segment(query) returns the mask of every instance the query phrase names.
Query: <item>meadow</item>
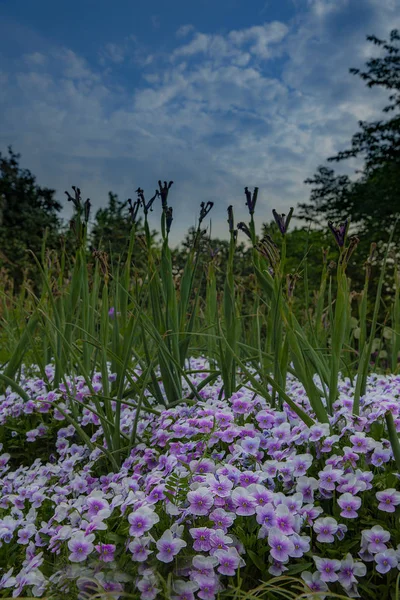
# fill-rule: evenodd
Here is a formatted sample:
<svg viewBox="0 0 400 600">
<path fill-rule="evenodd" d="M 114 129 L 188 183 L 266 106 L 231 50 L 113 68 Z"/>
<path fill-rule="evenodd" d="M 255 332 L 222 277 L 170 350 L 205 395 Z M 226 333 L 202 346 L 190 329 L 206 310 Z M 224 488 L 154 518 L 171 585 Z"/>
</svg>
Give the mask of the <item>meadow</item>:
<svg viewBox="0 0 400 600">
<path fill-rule="evenodd" d="M 170 203 L 171 183 L 159 183 L 159 192 L 147 201 L 142 189 L 130 206 L 131 230 L 124 263 L 101 247 L 90 256 L 87 249 L 89 206 L 73 188 L 75 257 L 47 252 L 45 239 L 41 256 L 32 257 L 42 275 L 39 289 L 24 287 L 17 293 L 0 283 L 0 597 L 57 599 L 126 598 L 145 600 L 226 600 L 348 598 L 400 598 L 400 271 L 396 259 L 389 260 L 390 243 L 377 261 L 375 243 L 365 258 L 363 288 L 354 289 L 346 271 L 359 239 L 349 234 L 350 218 L 340 224 L 328 223 L 336 256 L 333 262 L 321 251 L 320 287 L 308 289 L 307 252 L 295 273 L 287 269 L 286 235 L 293 215 L 273 212 L 279 244 L 270 235 L 256 236 L 255 217 L 258 189 L 243 194 L 249 213 L 248 223 L 235 223 L 232 207 L 228 207 L 229 253 L 226 264 L 218 265 L 218 251 L 210 246 L 205 263 L 200 261 L 205 224 L 214 205 L 201 203 L 197 229 L 183 269 L 177 273 L 168 240 L 174 217 Z M 245 285 L 234 275 L 235 251 L 240 238 L 252 245 L 252 285 Z M 161 247 L 152 246 L 148 215 L 154 202 L 161 202 Z M 131 257 L 137 243 L 146 251 L 145 269 L 139 272 Z M 138 215 L 143 215 L 145 236 L 136 236 Z M 300 311 L 295 299 L 301 274 L 303 296 Z M 224 270 L 224 284 L 217 286 L 217 268 Z M 379 272 L 372 294 L 370 287 L 372 272 Z"/>
</svg>

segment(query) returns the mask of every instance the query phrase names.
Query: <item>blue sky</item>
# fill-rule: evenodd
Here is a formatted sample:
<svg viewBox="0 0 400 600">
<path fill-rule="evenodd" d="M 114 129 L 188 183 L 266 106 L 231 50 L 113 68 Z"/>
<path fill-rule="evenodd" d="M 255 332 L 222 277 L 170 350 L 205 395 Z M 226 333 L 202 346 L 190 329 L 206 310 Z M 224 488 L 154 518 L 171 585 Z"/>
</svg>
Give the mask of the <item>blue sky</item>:
<svg viewBox="0 0 400 600">
<path fill-rule="evenodd" d="M 379 119 L 388 97 L 383 90 L 368 90 L 360 79 L 348 73 L 350 67 L 360 67 L 379 50 L 365 39 L 369 33 L 387 40 L 391 29 L 400 27 L 400 9 L 397 0 L 201 0 L 195 2 L 150 0 L 87 0 L 60 2 L 45 0 L 0 0 L 0 152 L 5 152 L 10 143 L 21 156 L 21 165 L 36 174 L 38 183 L 56 189 L 58 198 L 65 204 L 64 190 L 79 184 L 85 197 L 90 197 L 95 208 L 106 205 L 110 189 L 122 199 L 133 197 L 135 188 L 143 187 L 147 196 L 153 195 L 158 179 L 174 180 L 169 200 L 174 208 L 173 240 L 177 242 L 190 225 L 194 225 L 200 201 L 215 201 L 211 216 L 213 234 L 227 237 L 226 207 L 233 203 L 236 220 L 246 220 L 243 187 L 259 186 L 258 222 L 270 220 L 273 207 L 281 213 L 309 198 L 310 188 L 303 183 L 331 155 L 347 147 L 361 120 Z M 335 168 L 351 174 L 359 164 L 346 162 Z M 68 217 L 70 207 L 66 205 L 64 216 Z M 155 226 L 158 214 L 152 215 Z"/>
</svg>

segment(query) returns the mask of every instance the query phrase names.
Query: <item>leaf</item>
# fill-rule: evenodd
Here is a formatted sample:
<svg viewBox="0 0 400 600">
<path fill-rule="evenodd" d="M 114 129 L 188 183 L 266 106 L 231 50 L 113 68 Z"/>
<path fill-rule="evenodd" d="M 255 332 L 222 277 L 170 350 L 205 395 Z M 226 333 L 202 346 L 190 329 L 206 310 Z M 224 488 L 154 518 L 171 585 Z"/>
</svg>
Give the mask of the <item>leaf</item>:
<svg viewBox="0 0 400 600">
<path fill-rule="evenodd" d="M 256 567 L 263 573 L 266 569 L 267 564 L 259 555 L 254 552 L 250 550 L 247 550 L 246 553 L 250 558 Z"/>
<path fill-rule="evenodd" d="M 305 562 L 307 563 L 304 563 L 289 565 L 285 574 L 289 575 L 293 575 L 305 571 L 311 567 L 313 567 L 314 563 L 309 562 Z"/>
</svg>

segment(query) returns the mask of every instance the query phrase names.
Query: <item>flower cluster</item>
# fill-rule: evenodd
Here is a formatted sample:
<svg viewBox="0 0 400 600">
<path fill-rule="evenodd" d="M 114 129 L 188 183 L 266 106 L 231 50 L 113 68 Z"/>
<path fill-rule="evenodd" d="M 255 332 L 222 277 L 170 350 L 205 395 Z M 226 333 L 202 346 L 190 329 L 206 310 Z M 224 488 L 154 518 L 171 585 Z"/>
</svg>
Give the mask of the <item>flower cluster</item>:
<svg viewBox="0 0 400 600">
<path fill-rule="evenodd" d="M 105 473 L 101 468 L 102 450 L 85 447 L 65 418 L 73 401 L 79 406 L 80 426 L 90 433 L 92 443 L 105 444 L 101 425 L 91 403 L 91 393 L 82 377 L 72 377 L 56 389 L 52 389 L 53 367 L 45 368 L 50 385 L 36 376 L 24 376 L 21 383 L 29 401 L 9 389 L 0 399 L 0 423 L 11 432 L 7 440 L 23 435 L 28 445 L 44 437 L 50 445 L 49 429 L 57 427 L 50 460 L 35 459 L 29 464 L 18 464 L 6 442 L 0 450 L 0 590 L 8 590 L 13 597 L 75 591 L 78 599 L 97 587 L 118 599 L 123 592 L 140 591 L 140 599 L 213 600 L 239 574 L 244 589 L 250 589 L 257 579 L 298 572 L 306 590 L 336 592 L 352 597 L 363 596 L 364 585 L 374 590 L 387 577 L 387 586 L 394 585 L 400 565 L 399 492 L 394 459 L 384 426 L 384 414 L 390 410 L 400 431 L 400 376 L 370 376 L 359 417 L 352 416 L 353 385 L 343 378 L 330 424 L 316 424 L 308 428 L 286 404 L 282 410 L 272 409 L 266 400 L 243 387 L 229 399 L 221 398 L 221 380 L 200 390 L 202 401 L 165 410 L 139 414 L 139 441 L 117 472 Z M 312 416 L 305 389 L 290 375 L 286 387 L 287 393 Z M 135 423 L 136 412 L 133 401 L 121 409 L 121 431 L 129 435 Z M 191 380 L 197 386 L 209 364 L 201 358 L 190 360 Z M 101 374 L 94 373 L 92 384 L 101 395 Z M 35 422 L 36 426 L 22 434 L 22 423 Z"/>
</svg>

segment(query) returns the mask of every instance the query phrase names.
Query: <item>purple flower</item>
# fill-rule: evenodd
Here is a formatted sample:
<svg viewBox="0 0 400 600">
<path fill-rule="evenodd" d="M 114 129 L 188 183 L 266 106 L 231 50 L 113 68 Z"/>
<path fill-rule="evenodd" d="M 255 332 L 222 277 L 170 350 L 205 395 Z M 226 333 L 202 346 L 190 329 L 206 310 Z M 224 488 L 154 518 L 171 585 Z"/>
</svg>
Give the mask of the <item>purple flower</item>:
<svg viewBox="0 0 400 600">
<path fill-rule="evenodd" d="M 228 512 L 221 508 L 217 508 L 211 512 L 209 516 L 210 520 L 214 522 L 216 526 L 226 532 L 233 523 L 236 518 L 235 514 L 231 512 Z"/>
<path fill-rule="evenodd" d="M 299 558 L 304 554 L 310 550 L 310 537 L 301 535 L 295 533 L 290 536 L 290 540 L 291 540 L 294 546 L 294 550 L 291 554 L 292 557 Z"/>
<path fill-rule="evenodd" d="M 256 503 L 254 499 L 247 489 L 243 487 L 238 487 L 233 490 L 231 497 L 234 504 L 236 508 L 236 514 L 243 516 L 250 516 L 255 514 L 256 510 Z"/>
<path fill-rule="evenodd" d="M 298 492 L 289 496 L 285 496 L 284 494 L 280 493 L 278 494 L 279 498 L 279 501 L 275 501 L 276 505 L 280 505 L 281 504 L 287 507 L 291 513 L 295 514 L 300 510 L 303 504 L 303 494 Z"/>
<path fill-rule="evenodd" d="M 337 572 L 341 566 L 341 562 L 338 560 L 318 557 L 314 556 L 313 558 L 316 564 L 317 569 L 323 582 L 333 582 L 338 580 L 338 576 Z"/>
<path fill-rule="evenodd" d="M 79 531 L 74 534 L 68 542 L 68 548 L 72 551 L 68 558 L 72 562 L 81 562 L 86 560 L 87 556 L 92 552 L 94 547 L 92 542 L 95 538 L 95 534 L 91 534 L 86 536 L 83 531 Z"/>
<path fill-rule="evenodd" d="M 318 472 L 319 478 L 319 486 L 321 490 L 328 491 L 332 491 L 335 489 L 335 485 L 339 480 L 342 474 L 342 471 L 338 469 L 334 469 L 330 464 L 323 471 Z"/>
<path fill-rule="evenodd" d="M 99 554 L 99 559 L 104 562 L 112 562 L 114 559 L 114 555 L 116 548 L 116 546 L 112 544 L 100 544 L 95 546 L 95 548 Z"/>
<path fill-rule="evenodd" d="M 183 540 L 177 537 L 174 537 L 172 531 L 169 529 L 164 532 L 161 538 L 157 541 L 156 546 L 159 551 L 156 556 L 161 562 L 168 563 L 173 561 L 174 556 L 176 556 L 182 548 L 187 546 L 187 543 Z"/>
<path fill-rule="evenodd" d="M 312 574 L 307 571 L 301 573 L 301 577 L 311 591 L 315 592 L 319 592 L 328 591 L 328 587 L 326 583 L 322 580 L 319 572 L 317 571 Z M 318 595 L 319 600 L 323 600 L 324 596 Z"/>
<path fill-rule="evenodd" d="M 289 570 L 284 565 L 284 564 L 280 562 L 275 560 L 271 555 L 269 555 L 268 560 L 271 565 L 268 570 L 269 573 L 274 576 L 277 577 L 281 575 L 286 571 Z"/>
<path fill-rule="evenodd" d="M 389 513 L 395 512 L 395 508 L 400 502 L 400 493 L 394 489 L 390 488 L 380 492 L 376 492 L 376 497 L 379 501 L 378 509 L 387 512 L 391 512 Z"/>
<path fill-rule="evenodd" d="M 95 517 L 100 511 L 109 509 L 109 503 L 105 500 L 97 495 L 87 498 L 88 517 Z"/>
<path fill-rule="evenodd" d="M 241 559 L 236 549 L 232 547 L 226 550 L 217 550 L 214 554 L 219 560 L 218 572 L 224 575 L 231 576 L 235 575 L 236 570 L 241 562 Z"/>
<path fill-rule="evenodd" d="M 266 461 L 263 465 L 263 471 L 265 471 L 269 477 L 273 478 L 276 476 L 277 472 L 278 465 L 278 461 L 272 460 L 274 461 Z"/>
<path fill-rule="evenodd" d="M 371 446 L 371 439 L 367 438 L 365 433 L 361 432 L 350 436 L 350 440 L 353 445 L 353 449 L 355 452 L 364 454 L 368 452 Z"/>
<path fill-rule="evenodd" d="M 304 517 L 306 525 L 312 526 L 315 519 L 317 519 L 320 514 L 323 513 L 323 509 L 320 507 L 315 506 L 312 504 L 307 504 L 301 509 L 300 514 Z"/>
<path fill-rule="evenodd" d="M 264 506 L 256 506 L 256 515 L 257 513 L 256 519 L 259 524 L 270 528 L 276 526 L 276 519 L 275 510 L 272 504 L 270 502 Z"/>
<path fill-rule="evenodd" d="M 342 541 L 344 538 L 345 534 L 348 530 L 347 526 L 343 524 L 338 524 L 338 529 L 336 535 L 338 540 Z"/>
<path fill-rule="evenodd" d="M 224 498 L 230 496 L 231 491 L 233 487 L 233 482 L 229 480 L 227 476 L 219 475 L 217 479 L 215 476 L 210 474 L 206 479 L 206 483 L 209 485 L 211 493 L 216 495 L 221 498 Z"/>
<path fill-rule="evenodd" d="M 366 483 L 351 473 L 346 473 L 341 480 L 341 483 L 337 487 L 337 491 L 341 493 L 345 493 L 347 492 L 351 494 L 351 495 L 355 495 L 361 491 L 365 491 L 366 487 Z"/>
<path fill-rule="evenodd" d="M 375 525 L 369 530 L 363 530 L 362 535 L 363 539 L 367 541 L 368 545 L 368 550 L 371 554 L 375 554 L 380 552 L 384 552 L 387 548 L 385 543 L 390 541 L 390 533 L 382 528 L 380 525 Z"/>
<path fill-rule="evenodd" d="M 273 497 L 273 493 L 268 490 L 267 488 L 260 484 L 255 483 L 249 485 L 247 489 L 252 495 L 256 502 L 257 506 L 264 506 L 269 503 L 270 503 Z"/>
<path fill-rule="evenodd" d="M 241 442 L 240 444 L 244 453 L 245 454 L 249 454 L 254 456 L 257 454 L 260 444 L 260 438 L 257 438 L 245 437 Z"/>
<path fill-rule="evenodd" d="M 190 504 L 189 510 L 192 514 L 200 516 L 207 515 L 211 507 L 214 503 L 214 499 L 210 492 L 208 488 L 203 487 L 193 491 L 191 491 L 187 494 L 187 498 Z"/>
<path fill-rule="evenodd" d="M 248 412 L 252 409 L 253 406 L 250 400 L 246 399 L 242 397 L 234 399 L 234 395 L 232 395 L 232 409 L 234 413 L 239 414 L 244 414 Z"/>
<path fill-rule="evenodd" d="M 317 541 L 324 543 L 332 543 L 334 540 L 334 536 L 338 530 L 338 526 L 336 520 L 331 517 L 326 517 L 322 518 L 318 518 L 315 522 L 313 528 L 317 534 Z"/>
<path fill-rule="evenodd" d="M 13 570 L 12 566 L 8 572 L 3 575 L 0 580 L 0 589 L 1 589 L 13 586 L 15 582 L 15 577 L 12 577 Z"/>
<path fill-rule="evenodd" d="M 18 538 L 17 543 L 25 545 L 30 543 L 29 542 L 30 538 L 36 533 L 36 529 L 34 525 L 32 524 L 28 524 L 28 525 L 18 531 Z"/>
<path fill-rule="evenodd" d="M 327 453 L 331 452 L 333 446 L 338 440 L 339 442 L 339 436 L 337 435 L 331 435 L 333 436 L 329 436 L 323 440 L 322 445 L 320 449 L 322 453 Z"/>
<path fill-rule="evenodd" d="M 301 476 L 297 478 L 296 487 L 296 492 L 303 494 L 303 501 L 311 504 L 314 500 L 314 491 L 318 488 L 318 484 L 317 480 L 313 477 Z"/>
<path fill-rule="evenodd" d="M 146 569 L 143 573 L 143 578 L 137 583 L 137 587 L 141 593 L 141 600 L 154 600 L 160 590 L 157 586 L 157 579 L 155 575 L 151 569 Z"/>
<path fill-rule="evenodd" d="M 159 518 L 157 514 L 151 509 L 144 506 L 139 508 L 128 516 L 128 520 L 131 526 L 129 530 L 130 535 L 137 537 L 142 535 L 153 527 L 153 525 L 159 522 Z"/>
<path fill-rule="evenodd" d="M 35 442 L 37 437 L 39 434 L 39 430 L 37 429 L 32 429 L 26 433 L 26 438 L 27 442 Z"/>
<path fill-rule="evenodd" d="M 283 563 L 287 562 L 294 551 L 294 545 L 289 538 L 281 532 L 278 528 L 275 527 L 270 530 L 268 537 L 268 543 L 270 547 L 270 553 L 273 558 L 278 561 Z"/>
<path fill-rule="evenodd" d="M 197 551 L 208 552 L 211 548 L 211 542 L 210 540 L 213 530 L 206 527 L 200 527 L 198 528 L 193 528 L 189 529 L 190 534 L 194 540 L 193 548 Z"/>
<path fill-rule="evenodd" d="M 295 525 L 295 518 L 286 505 L 282 504 L 277 506 L 275 511 L 276 521 L 276 527 L 283 533 L 287 535 L 293 533 Z"/>
<path fill-rule="evenodd" d="M 259 425 L 260 429 L 264 429 L 267 430 L 271 428 L 273 426 L 274 422 L 274 415 L 266 410 L 260 410 L 255 417 Z"/>
<path fill-rule="evenodd" d="M 357 583 L 357 578 L 354 576 L 361 577 L 365 576 L 367 570 L 365 565 L 361 562 L 354 562 L 352 555 L 348 553 L 345 559 L 341 562 L 341 566 L 338 575 L 338 579 L 341 585 L 346 589 Z"/>
<path fill-rule="evenodd" d="M 239 476 L 239 485 L 245 487 L 243 488 L 247 488 L 255 484 L 259 481 L 259 477 L 258 474 L 251 471 L 243 471 Z"/>
<path fill-rule="evenodd" d="M 318 441 L 322 438 L 325 437 L 329 436 L 330 432 L 330 428 L 329 424 L 316 424 L 311 427 L 309 431 L 309 435 L 308 439 L 313 442 Z"/>
<path fill-rule="evenodd" d="M 201 576 L 196 577 L 196 582 L 199 586 L 199 590 L 196 595 L 202 600 L 214 600 L 217 590 L 217 585 L 216 580 L 217 579 L 199 575 Z"/>
<path fill-rule="evenodd" d="M 293 470 L 293 475 L 297 478 L 305 475 L 308 469 L 311 465 L 313 461 L 312 455 L 308 454 L 304 454 L 300 455 L 296 455 L 292 462 Z"/>
<path fill-rule="evenodd" d="M 204 474 L 213 473 L 215 470 L 215 466 L 214 461 L 213 461 L 209 459 L 203 459 L 199 461 L 191 461 L 189 466 L 190 466 L 191 471 L 200 474 Z"/>
<path fill-rule="evenodd" d="M 193 568 L 196 569 L 195 575 L 199 574 L 211 578 L 215 576 L 214 568 L 218 563 L 218 559 L 213 556 L 209 556 L 197 555 L 193 557 L 192 562 Z M 193 578 L 193 574 L 191 577 Z"/>
<path fill-rule="evenodd" d="M 388 572 L 392 568 L 396 568 L 398 565 L 398 559 L 395 550 L 389 549 L 375 555 L 374 559 L 376 563 L 376 569 L 379 573 L 384 574 Z"/>
<path fill-rule="evenodd" d="M 338 500 L 338 504 L 342 509 L 340 516 L 347 518 L 357 518 L 358 515 L 356 511 L 360 508 L 361 504 L 361 500 L 360 498 L 349 493 L 345 493 L 340 496 Z"/>
<path fill-rule="evenodd" d="M 154 504 L 161 500 L 165 499 L 165 493 L 164 495 L 165 486 L 162 484 L 155 486 L 147 497 L 147 501 L 151 504 Z"/>
<path fill-rule="evenodd" d="M 390 459 L 392 454 L 391 450 L 382 448 L 376 448 L 373 453 L 371 458 L 371 462 L 374 466 L 378 467 L 385 463 L 387 463 Z"/>
<path fill-rule="evenodd" d="M 132 555 L 132 560 L 138 562 L 142 562 L 146 561 L 148 557 L 152 552 L 149 548 L 149 545 L 152 540 L 151 536 L 143 536 L 136 539 L 131 542 L 128 547 Z"/>
<path fill-rule="evenodd" d="M 226 550 L 231 543 L 232 545 L 233 539 L 225 534 L 225 533 L 222 529 L 213 530 L 210 537 L 211 547 L 211 554 L 215 553 L 216 550 Z"/>
<path fill-rule="evenodd" d="M 172 596 L 171 600 L 195 600 L 194 592 L 197 591 L 199 586 L 196 582 L 192 581 L 175 580 L 173 583 L 173 587 L 174 591 L 177 595 Z"/>
</svg>

